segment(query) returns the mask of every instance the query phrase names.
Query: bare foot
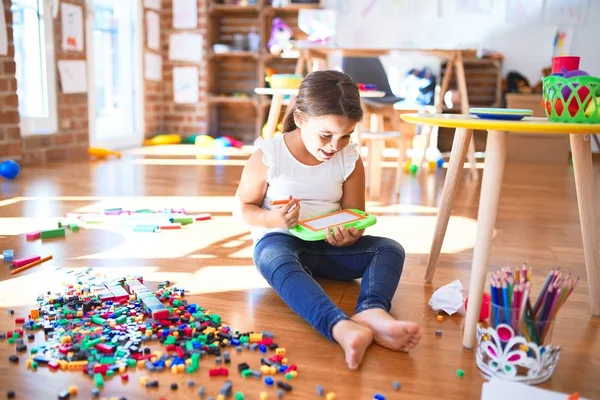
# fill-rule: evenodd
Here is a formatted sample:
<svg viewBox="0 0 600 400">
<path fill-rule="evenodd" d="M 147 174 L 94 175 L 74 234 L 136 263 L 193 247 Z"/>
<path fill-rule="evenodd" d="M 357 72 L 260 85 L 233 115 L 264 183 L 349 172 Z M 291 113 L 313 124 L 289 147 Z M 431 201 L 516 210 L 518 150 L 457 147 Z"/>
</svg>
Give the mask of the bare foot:
<svg viewBox="0 0 600 400">
<path fill-rule="evenodd" d="M 407 321 L 399 321 L 395 319 L 383 309 L 367 309 L 351 317 L 351 319 L 370 328 L 374 334 L 374 342 L 391 350 L 407 352 L 418 344 L 421 338 L 420 328 L 417 324 Z"/>
<path fill-rule="evenodd" d="M 347 363 L 350 369 L 357 369 L 361 362 L 367 347 L 373 342 L 373 334 L 370 329 L 351 320 L 342 320 L 333 326 L 332 333 L 334 338 L 341 346 L 345 353 Z"/>
</svg>

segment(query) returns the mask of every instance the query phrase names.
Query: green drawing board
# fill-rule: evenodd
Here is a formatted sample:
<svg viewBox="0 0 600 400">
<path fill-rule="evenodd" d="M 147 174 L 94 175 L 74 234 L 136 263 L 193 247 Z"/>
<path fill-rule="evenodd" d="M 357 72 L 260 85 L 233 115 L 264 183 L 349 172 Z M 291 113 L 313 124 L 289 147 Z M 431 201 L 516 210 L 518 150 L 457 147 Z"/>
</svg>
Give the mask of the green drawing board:
<svg viewBox="0 0 600 400">
<path fill-rule="evenodd" d="M 326 237 L 326 229 L 338 226 L 343 226 L 347 228 L 354 227 L 359 230 L 361 230 L 373 225 L 377 222 L 376 217 L 363 211 L 356 209 L 345 209 L 320 216 L 300 221 L 297 225 L 290 229 L 291 234 L 306 241 L 311 241 L 324 240 Z"/>
</svg>

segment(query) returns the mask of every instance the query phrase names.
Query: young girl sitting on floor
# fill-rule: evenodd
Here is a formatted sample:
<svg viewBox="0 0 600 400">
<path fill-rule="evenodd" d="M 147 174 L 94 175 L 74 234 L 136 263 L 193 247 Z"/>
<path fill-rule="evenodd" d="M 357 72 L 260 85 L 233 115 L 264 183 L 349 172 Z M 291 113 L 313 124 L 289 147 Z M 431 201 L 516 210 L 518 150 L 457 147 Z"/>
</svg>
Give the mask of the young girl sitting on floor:
<svg viewBox="0 0 600 400">
<path fill-rule="evenodd" d="M 328 233 L 325 241 L 304 241 L 290 234 L 288 229 L 296 225 L 299 219 L 306 219 L 342 209 L 352 208 L 365 210 L 365 176 L 363 164 L 355 145 L 349 145 L 351 135 L 363 115 L 358 87 L 349 76 L 340 72 L 330 70 L 311 73 L 302 82 L 292 110 L 284 122 L 284 134 L 274 139 L 256 141 L 257 150 L 250 158 L 243 172 L 236 196 L 241 204 L 241 217 L 251 226 L 255 246 L 253 258 L 262 275 L 292 309 L 328 339 L 336 341 L 344 350 L 348 366 L 353 370 L 358 367 L 367 348 L 373 342 L 396 351 L 407 351 L 417 345 L 421 336 L 419 326 L 411 322 L 395 320 L 389 313 L 392 299 L 399 283 L 405 256 L 404 248 L 393 240 L 383 237 L 365 236 L 354 228 L 335 227 Z M 353 316 L 349 317 L 333 303 L 313 277 L 341 280 L 351 280 L 362 278 L 360 293 Z M 271 207 L 270 201 L 288 198 L 291 194 L 292 200 L 280 207 Z"/>
</svg>

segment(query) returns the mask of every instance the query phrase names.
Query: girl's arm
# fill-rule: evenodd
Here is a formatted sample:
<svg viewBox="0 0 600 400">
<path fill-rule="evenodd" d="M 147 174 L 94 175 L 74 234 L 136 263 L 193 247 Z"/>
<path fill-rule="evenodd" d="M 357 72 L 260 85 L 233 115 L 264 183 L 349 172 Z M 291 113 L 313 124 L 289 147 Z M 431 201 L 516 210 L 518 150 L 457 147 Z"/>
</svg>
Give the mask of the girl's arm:
<svg viewBox="0 0 600 400">
<path fill-rule="evenodd" d="M 240 209 L 241 215 L 245 222 L 251 226 L 270 228 L 290 228 L 297 224 L 299 213 L 299 205 L 291 211 L 290 210 L 299 200 L 293 199 L 282 207 L 271 210 L 267 210 L 260 208 L 264 199 L 267 187 L 266 179 L 268 168 L 262 163 L 263 153 L 259 148 L 249 159 L 243 171 L 237 191 L 236 196 L 240 204 Z"/>
<path fill-rule="evenodd" d="M 344 183 L 343 188 L 343 193 L 341 203 L 341 209 L 358 209 L 364 212 L 365 208 L 365 172 L 363 163 L 361 158 L 359 157 L 356 163 L 354 170 Z"/>
</svg>

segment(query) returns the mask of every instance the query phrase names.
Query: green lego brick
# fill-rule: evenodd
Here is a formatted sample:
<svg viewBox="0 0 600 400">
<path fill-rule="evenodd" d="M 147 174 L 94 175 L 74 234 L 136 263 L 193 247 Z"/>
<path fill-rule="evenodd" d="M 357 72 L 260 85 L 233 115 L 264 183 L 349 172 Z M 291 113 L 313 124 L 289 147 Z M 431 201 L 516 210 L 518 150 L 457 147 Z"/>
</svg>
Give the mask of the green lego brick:
<svg viewBox="0 0 600 400">
<path fill-rule="evenodd" d="M 103 387 L 104 385 L 104 380 L 102 374 L 98 373 L 97 373 L 95 374 L 94 375 L 94 381 L 97 387 Z"/>
<path fill-rule="evenodd" d="M 177 340 L 174 336 L 170 335 L 171 336 L 168 336 L 164 343 L 165 345 L 174 344 L 178 341 Z"/>
<path fill-rule="evenodd" d="M 69 224 L 68 227 L 70 230 L 76 232 L 74 231 L 79 231 L 80 228 L 79 225 L 75 224 Z"/>
<path fill-rule="evenodd" d="M 252 370 L 250 369 L 246 369 L 241 372 L 242 377 L 246 378 L 250 376 L 252 376 Z"/>
<path fill-rule="evenodd" d="M 65 237 L 65 229 L 63 228 L 58 228 L 60 229 L 56 229 L 44 231 L 41 232 L 41 238 L 43 239 L 56 238 L 61 237 Z"/>
<path fill-rule="evenodd" d="M 116 362 L 116 358 L 114 357 L 102 357 L 99 362 L 101 363 L 99 364 L 113 364 Z"/>
</svg>

